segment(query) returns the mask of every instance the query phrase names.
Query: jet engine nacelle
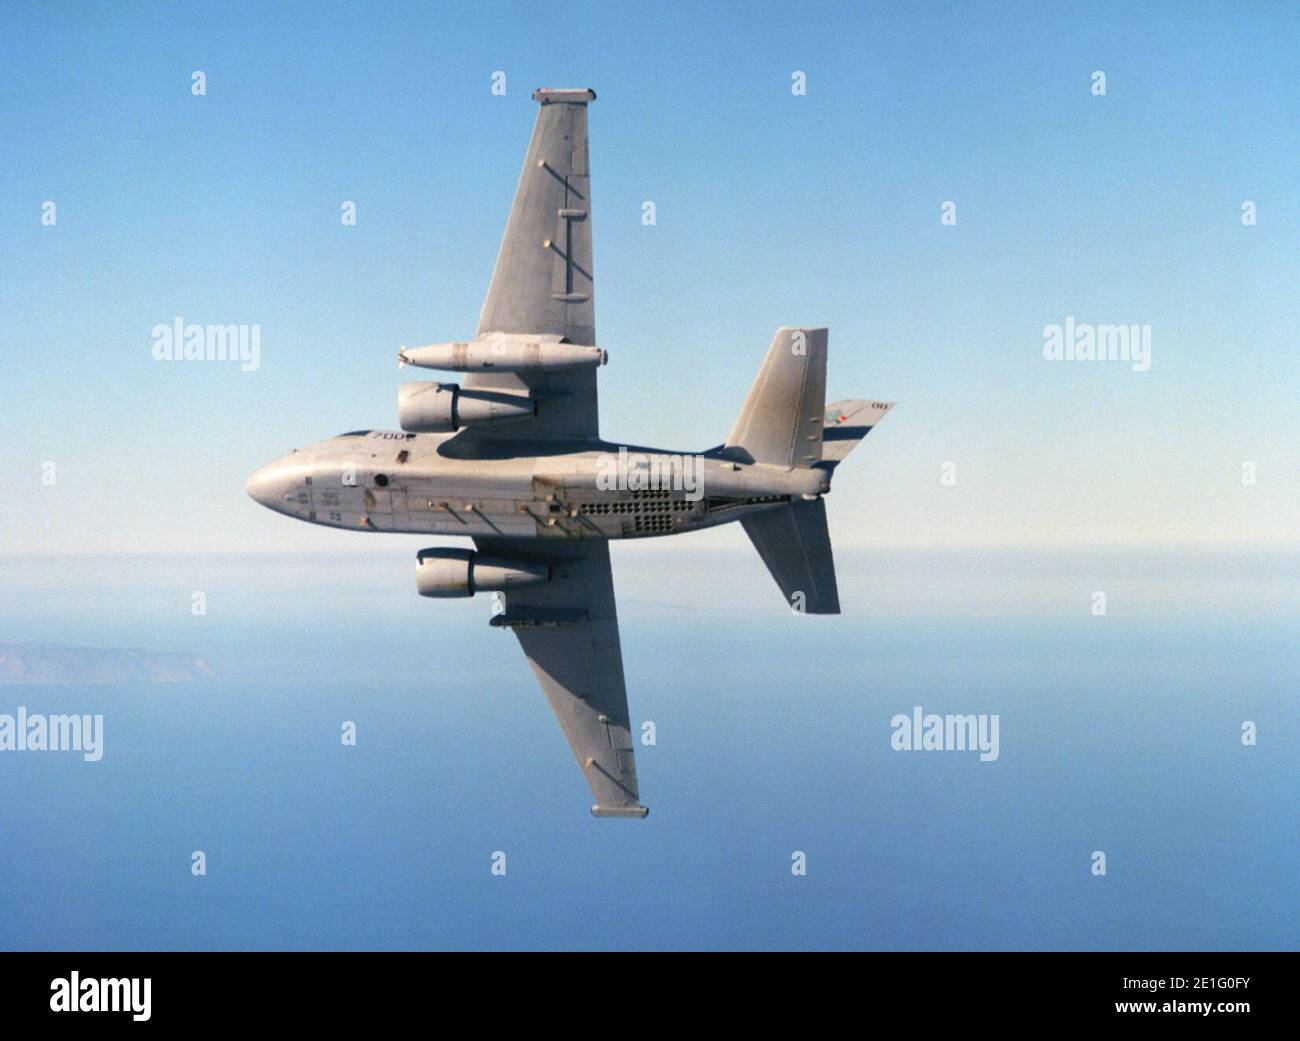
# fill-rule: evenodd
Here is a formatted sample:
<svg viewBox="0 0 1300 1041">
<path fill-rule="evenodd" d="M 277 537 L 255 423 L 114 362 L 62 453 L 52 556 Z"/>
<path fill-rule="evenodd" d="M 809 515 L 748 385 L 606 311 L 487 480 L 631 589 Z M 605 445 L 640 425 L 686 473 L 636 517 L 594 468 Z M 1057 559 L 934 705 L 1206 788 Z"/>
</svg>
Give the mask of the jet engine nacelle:
<svg viewBox="0 0 1300 1041">
<path fill-rule="evenodd" d="M 513 588 L 546 583 L 550 578 L 549 564 L 484 556 L 474 551 L 454 548 L 429 548 L 418 552 L 416 574 L 419 595 L 440 598 L 469 597 L 478 592 L 508 591 Z"/>
<path fill-rule="evenodd" d="M 558 339 L 514 334 L 499 334 L 468 341 L 435 344 L 409 348 L 403 347 L 399 352 L 399 362 L 427 368 L 464 372 L 495 371 L 511 372 L 540 370 L 544 371 L 605 365 L 608 353 L 598 347 L 561 343 Z"/>
<path fill-rule="evenodd" d="M 441 433 L 454 432 L 464 427 L 488 424 L 529 417 L 536 414 L 536 401 L 526 394 L 480 390 L 464 390 L 457 385 L 423 381 L 405 384 L 399 391 L 398 414 L 402 430 L 412 433 Z"/>
</svg>

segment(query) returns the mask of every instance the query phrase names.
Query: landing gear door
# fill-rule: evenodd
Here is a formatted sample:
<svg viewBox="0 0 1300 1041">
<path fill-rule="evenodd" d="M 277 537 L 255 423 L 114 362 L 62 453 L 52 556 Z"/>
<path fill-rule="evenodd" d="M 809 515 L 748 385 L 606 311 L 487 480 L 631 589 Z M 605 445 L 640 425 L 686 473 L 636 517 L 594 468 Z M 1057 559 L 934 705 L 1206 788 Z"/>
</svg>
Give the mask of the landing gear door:
<svg viewBox="0 0 1300 1041">
<path fill-rule="evenodd" d="M 581 492 L 574 469 L 570 468 L 566 471 L 554 471 L 533 476 L 532 501 L 528 510 L 536 523 L 536 534 L 540 537 L 573 538 L 597 534 L 590 522 L 581 515 Z"/>
</svg>

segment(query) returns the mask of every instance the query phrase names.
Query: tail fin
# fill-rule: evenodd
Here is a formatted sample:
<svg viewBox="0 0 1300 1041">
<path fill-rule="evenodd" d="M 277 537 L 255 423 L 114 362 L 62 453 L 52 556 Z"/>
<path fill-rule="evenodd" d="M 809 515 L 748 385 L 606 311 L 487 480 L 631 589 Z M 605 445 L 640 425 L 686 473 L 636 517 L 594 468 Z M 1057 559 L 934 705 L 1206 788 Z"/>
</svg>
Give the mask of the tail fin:
<svg viewBox="0 0 1300 1041">
<path fill-rule="evenodd" d="M 724 454 L 738 461 L 811 468 L 823 459 L 822 430 L 824 411 L 828 330 L 824 328 L 802 328 L 784 327 L 778 330 L 733 429 L 724 446 Z"/>
<path fill-rule="evenodd" d="M 811 501 L 800 500 L 764 512 L 742 517 L 741 523 L 788 602 L 797 611 L 810 614 L 839 614 L 840 610 L 832 550 L 828 531 L 824 498 Z"/>
<path fill-rule="evenodd" d="M 875 425 L 879 423 L 896 402 L 844 400 L 835 402 L 826 407 L 823 426 L 823 460 L 831 470 L 848 455 Z"/>
</svg>

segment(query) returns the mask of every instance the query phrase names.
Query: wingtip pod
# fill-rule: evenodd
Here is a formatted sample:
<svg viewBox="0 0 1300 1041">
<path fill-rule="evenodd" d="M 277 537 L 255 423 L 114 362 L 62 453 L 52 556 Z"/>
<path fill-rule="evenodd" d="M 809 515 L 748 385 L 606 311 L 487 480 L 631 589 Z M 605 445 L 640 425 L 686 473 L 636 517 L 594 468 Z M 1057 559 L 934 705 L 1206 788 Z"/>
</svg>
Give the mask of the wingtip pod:
<svg viewBox="0 0 1300 1041">
<path fill-rule="evenodd" d="M 593 805 L 591 809 L 592 815 L 596 817 L 636 818 L 641 819 L 647 817 L 650 808 L 644 806 L 608 807 Z"/>
<path fill-rule="evenodd" d="M 536 89 L 532 95 L 532 99 L 542 104 L 561 102 L 577 103 L 586 104 L 596 99 L 596 92 L 589 88 L 578 89 L 541 87 Z"/>
</svg>

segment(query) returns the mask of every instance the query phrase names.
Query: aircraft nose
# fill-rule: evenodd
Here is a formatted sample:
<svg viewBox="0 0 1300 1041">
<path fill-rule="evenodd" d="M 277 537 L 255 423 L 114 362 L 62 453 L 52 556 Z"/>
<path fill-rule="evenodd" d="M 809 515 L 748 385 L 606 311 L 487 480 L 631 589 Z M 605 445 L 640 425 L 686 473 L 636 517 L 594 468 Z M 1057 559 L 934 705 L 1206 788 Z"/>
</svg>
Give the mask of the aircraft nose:
<svg viewBox="0 0 1300 1041">
<path fill-rule="evenodd" d="M 250 497 L 263 506 L 282 512 L 286 509 L 285 497 L 291 489 L 292 477 L 281 463 L 275 462 L 262 467 L 252 474 L 247 483 L 246 490 Z"/>
</svg>

